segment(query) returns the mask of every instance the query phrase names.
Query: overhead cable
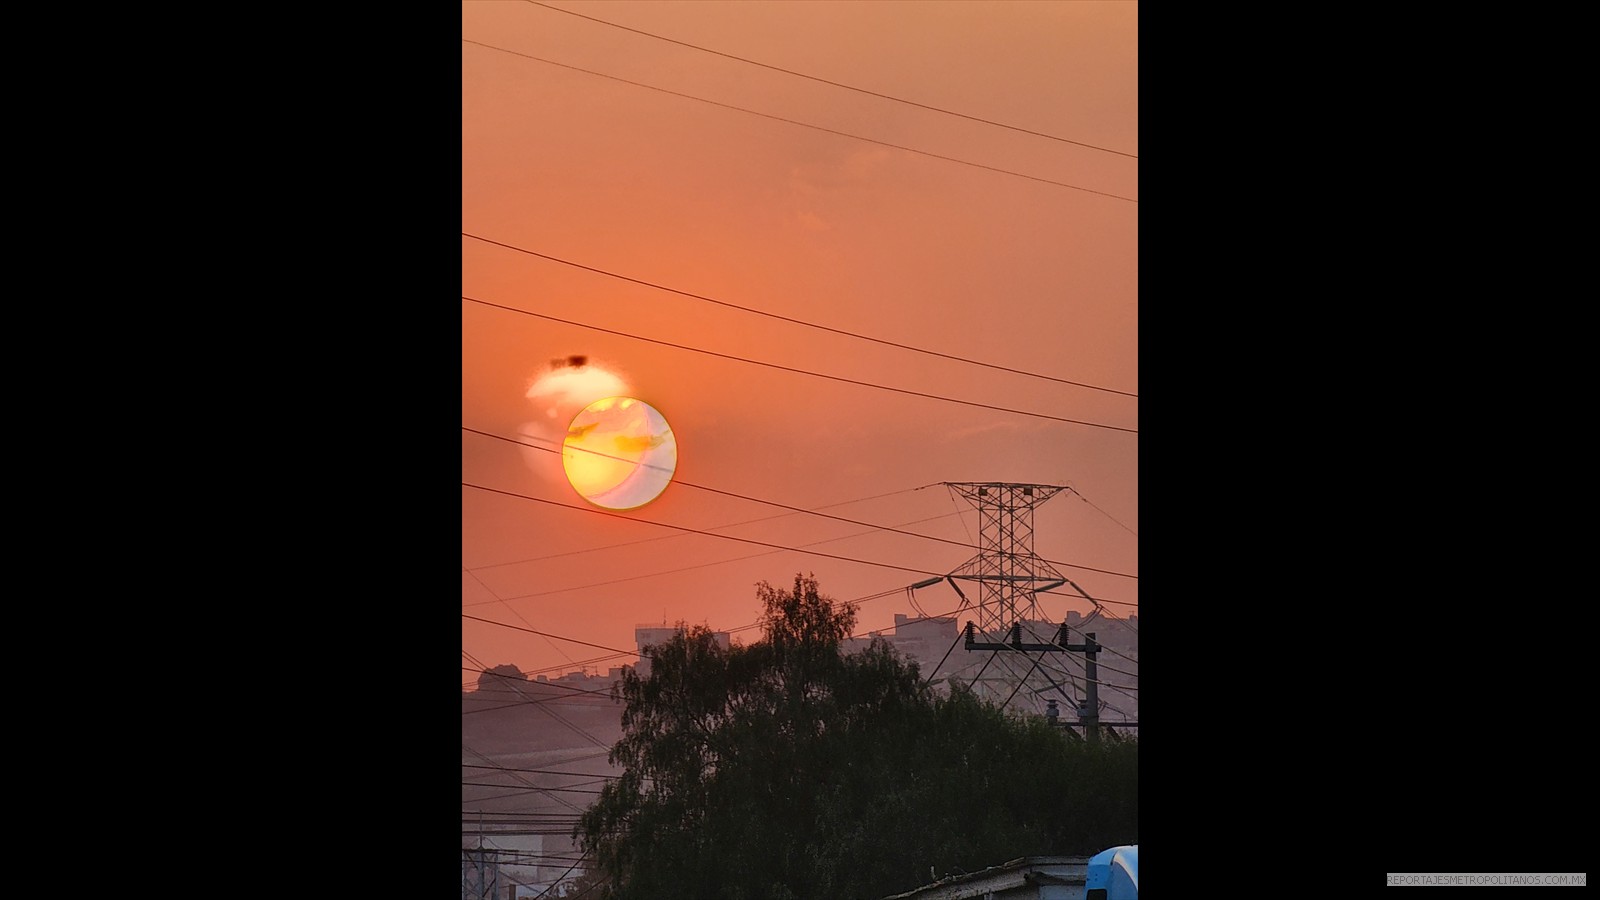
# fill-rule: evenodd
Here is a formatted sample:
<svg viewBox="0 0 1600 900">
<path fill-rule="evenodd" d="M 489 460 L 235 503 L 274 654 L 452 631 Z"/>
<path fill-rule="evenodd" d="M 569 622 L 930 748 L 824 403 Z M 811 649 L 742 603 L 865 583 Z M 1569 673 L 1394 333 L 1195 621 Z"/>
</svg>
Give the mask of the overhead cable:
<svg viewBox="0 0 1600 900">
<path fill-rule="evenodd" d="M 511 50 L 482 42 L 461 38 L 462 43 L 471 44 L 551 65 L 728 109 L 895 149 L 976 168 L 1137 204 L 1137 199 L 987 165 L 849 133 L 797 120 L 774 115 L 648 84 Z"/>
<path fill-rule="evenodd" d="M 859 386 L 990 410 L 1134 434 L 1139 434 L 1137 429 L 1129 428 L 1010 408 L 866 382 L 703 349 L 633 334 L 492 302 L 461 294 L 462 300 L 501 310 L 610 334 L 631 339 L 721 358 Z"/>
<path fill-rule="evenodd" d="M 689 482 L 682 479 L 674 479 L 672 483 L 707 492 L 784 509 L 799 514 L 804 514 L 870 528 L 875 532 L 882 531 L 953 545 L 970 551 L 970 544 L 955 540 L 903 530 L 821 512 L 816 509 L 807 509 Z M 461 425 L 463 431 L 533 449 L 559 454 L 564 451 L 525 443 L 514 439 Z M 1136 576 L 1048 559 L 1042 559 L 1046 563 L 1131 578 Z M 584 452 L 610 459 L 631 462 L 626 458 L 582 447 L 571 447 L 566 449 Z"/>
<path fill-rule="evenodd" d="M 462 231 L 462 236 L 543 259 L 636 284 L 729 308 L 861 340 L 958 362 L 1113 394 L 1136 398 L 1137 394 L 981 361 L 878 338 L 744 306 L 575 262 Z"/>
<path fill-rule="evenodd" d="M 535 0 L 524 0 L 533 5 L 581 18 L 600 24 L 729 59 L 883 99 L 984 124 L 1138 160 L 1138 155 L 1094 145 L 966 114 L 873 91 L 715 50 L 572 11 Z"/>
</svg>

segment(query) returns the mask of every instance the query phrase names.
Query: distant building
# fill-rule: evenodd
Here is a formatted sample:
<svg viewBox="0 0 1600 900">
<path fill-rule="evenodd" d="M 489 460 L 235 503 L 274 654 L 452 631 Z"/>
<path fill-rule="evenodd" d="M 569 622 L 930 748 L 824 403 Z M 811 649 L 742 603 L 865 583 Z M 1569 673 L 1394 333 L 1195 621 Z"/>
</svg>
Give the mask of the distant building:
<svg viewBox="0 0 1600 900">
<path fill-rule="evenodd" d="M 639 660 L 634 666 L 635 673 L 647 678 L 650 673 L 650 660 L 645 652 L 648 647 L 669 642 L 677 635 L 685 632 L 686 628 L 682 625 L 674 626 L 647 624 L 635 626 L 636 647 L 639 653 Z M 731 648 L 730 632 L 712 632 L 713 641 L 724 650 Z"/>
<path fill-rule="evenodd" d="M 592 689 L 598 686 L 603 687 L 620 680 L 624 667 L 610 667 L 606 675 L 595 674 L 591 675 L 586 672 L 569 672 L 553 679 L 545 675 L 536 675 L 533 680 L 535 684 L 555 684 L 579 687 L 581 689 Z"/>
<path fill-rule="evenodd" d="M 895 626 L 891 632 L 874 632 L 865 637 L 847 639 L 841 644 L 845 653 L 859 652 L 866 649 L 874 639 L 881 638 L 891 645 L 905 659 L 916 662 L 926 679 L 956 640 L 959 633 L 957 619 L 953 617 L 911 617 L 897 612 L 894 617 Z"/>
<path fill-rule="evenodd" d="M 896 613 L 894 628 L 843 641 L 844 652 L 859 652 L 881 637 L 905 659 L 917 663 L 921 676 L 937 687 L 959 680 L 996 702 L 1017 696 L 1013 691 L 1018 676 L 1025 672 L 1028 689 L 1021 702 L 1041 713 L 1046 699 L 1056 699 L 1063 714 L 1073 719 L 1084 696 L 1084 654 L 1029 654 L 1027 658 L 1009 665 L 1004 661 L 988 667 L 991 651 L 966 651 L 962 638 L 964 626 L 956 617 L 915 617 Z M 1102 649 L 1096 656 L 1100 720 L 1110 722 L 1137 722 L 1138 700 L 1137 688 L 1138 658 L 1137 615 L 1114 619 L 1093 611 L 1087 615 L 1074 611 L 1066 614 L 1066 644 L 1082 644 L 1091 632 Z M 1053 643 L 1063 622 L 1023 621 L 1023 643 Z M 994 640 L 980 635 L 979 643 Z"/>
</svg>

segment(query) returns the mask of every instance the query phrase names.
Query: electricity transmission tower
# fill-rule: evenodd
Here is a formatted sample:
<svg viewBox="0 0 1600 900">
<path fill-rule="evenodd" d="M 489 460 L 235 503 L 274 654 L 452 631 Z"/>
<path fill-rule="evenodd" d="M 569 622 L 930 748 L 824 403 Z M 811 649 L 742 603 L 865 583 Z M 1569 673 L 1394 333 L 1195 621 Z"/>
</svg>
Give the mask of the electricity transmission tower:
<svg viewBox="0 0 1600 900">
<path fill-rule="evenodd" d="M 973 603 L 957 585 L 958 581 L 977 582 L 976 634 L 986 645 L 1013 642 L 1019 629 L 1031 636 L 1043 628 L 1043 635 L 1029 640 L 1047 640 L 1056 633 L 1056 626 L 1044 623 L 1034 594 L 1068 583 L 1067 579 L 1033 551 L 1034 509 L 1067 487 L 1050 485 L 1009 483 L 944 483 L 976 508 L 980 517 L 979 553 L 947 576 L 965 603 Z M 1066 675 L 1057 669 L 1052 677 L 1050 669 L 1020 650 L 992 650 L 993 655 L 973 680 L 973 686 L 1006 704 L 1013 700 L 1043 710 L 1048 694 L 1068 698 Z"/>
<path fill-rule="evenodd" d="M 951 578 L 979 582 L 978 631 L 994 640 L 1002 640 L 1018 620 L 1038 621 L 1040 617 L 1034 593 L 1065 584 L 1066 578 L 1033 552 L 1034 508 L 1066 488 L 1051 485 L 992 483 L 945 483 L 977 509 L 980 517 L 979 553 L 950 574 Z"/>
</svg>

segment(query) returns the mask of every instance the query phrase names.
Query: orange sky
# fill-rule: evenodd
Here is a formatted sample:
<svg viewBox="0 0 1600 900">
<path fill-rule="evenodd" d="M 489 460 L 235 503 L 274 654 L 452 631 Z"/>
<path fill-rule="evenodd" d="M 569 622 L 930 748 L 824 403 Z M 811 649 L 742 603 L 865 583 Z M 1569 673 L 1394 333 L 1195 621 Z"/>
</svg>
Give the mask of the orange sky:
<svg viewBox="0 0 1600 900">
<path fill-rule="evenodd" d="M 1072 485 L 1036 511 L 1034 550 L 1116 613 L 1136 613 L 1138 558 L 1138 324 L 1138 61 L 1137 2 L 562 2 L 549 4 L 638 30 L 626 31 L 523 1 L 462 3 L 462 232 L 462 552 L 463 660 L 556 674 L 605 651 L 476 621 L 483 618 L 604 646 L 631 649 L 635 624 L 683 620 L 727 631 L 757 622 L 756 581 L 786 586 L 803 570 L 839 600 L 885 594 L 861 607 L 861 629 L 892 627 L 894 613 L 913 613 L 900 587 L 961 566 L 976 553 L 977 513 L 939 482 L 1002 481 Z M 552 360 L 576 354 L 613 371 L 669 421 L 678 445 L 677 480 L 652 504 L 625 512 L 596 512 L 567 485 L 558 455 L 512 444 L 542 415 L 526 391 Z M 1089 389 L 934 357 L 783 322 L 542 258 L 534 253 L 779 316 L 1101 388 Z M 860 382 L 1083 422 L 1065 422 L 849 384 L 624 337 L 600 329 Z M 1062 139 L 1027 134 L 729 59 L 728 55 Z M 852 562 L 676 531 L 652 521 L 864 561 Z M 953 611 L 960 599 L 945 585 L 917 592 L 928 613 Z M 1088 605 L 1046 596 L 1041 608 L 1052 619 Z M 868 526 L 795 513 L 754 501 L 823 510 Z M 918 532 L 965 546 L 877 531 L 868 525 Z M 584 324 L 564 324 L 496 307 L 508 307 Z"/>
</svg>

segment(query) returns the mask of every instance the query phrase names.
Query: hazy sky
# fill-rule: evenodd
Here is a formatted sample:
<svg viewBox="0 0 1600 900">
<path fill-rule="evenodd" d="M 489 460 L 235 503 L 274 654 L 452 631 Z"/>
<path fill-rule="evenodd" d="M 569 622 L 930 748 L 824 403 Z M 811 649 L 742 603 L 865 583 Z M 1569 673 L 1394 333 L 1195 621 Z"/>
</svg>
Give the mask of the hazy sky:
<svg viewBox="0 0 1600 900">
<path fill-rule="evenodd" d="M 686 621 L 731 631 L 757 622 L 756 582 L 786 586 L 807 571 L 836 599 L 863 599 L 861 629 L 892 627 L 894 613 L 913 613 L 902 587 L 960 566 L 977 552 L 978 514 L 942 482 L 1026 482 L 1072 486 L 1037 508 L 1033 549 L 1117 614 L 1137 613 L 1138 593 L 1138 3 L 1119 0 L 1012 2 L 535 2 L 476 0 L 462 4 L 462 666 L 506 664 L 553 675 L 608 653 L 521 629 L 631 650 L 635 624 Z M 621 513 L 599 509 L 575 494 L 562 470 L 558 448 L 573 399 L 527 396 L 552 361 L 582 354 L 666 417 L 678 447 L 676 479 L 654 503 Z M 800 322 L 1062 380 L 1006 372 L 832 333 Z M 960 599 L 945 584 L 916 592 L 927 613 L 953 612 Z M 1040 602 L 1050 619 L 1089 605 L 1050 595 Z M 591 670 L 632 661 L 632 657 L 590 662 Z M 854 524 L 781 508 L 816 509 Z"/>
</svg>

